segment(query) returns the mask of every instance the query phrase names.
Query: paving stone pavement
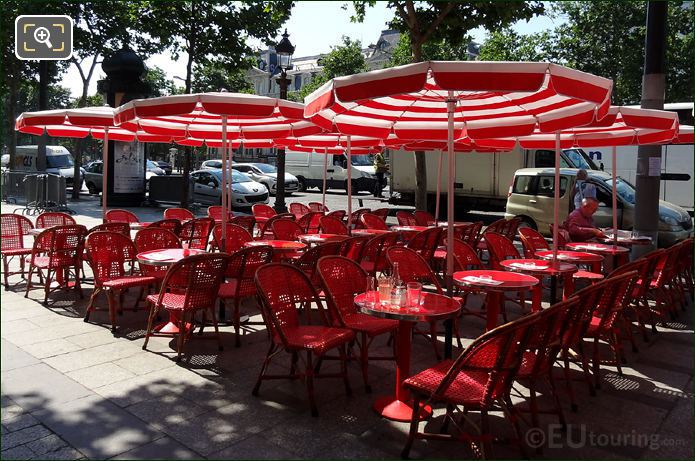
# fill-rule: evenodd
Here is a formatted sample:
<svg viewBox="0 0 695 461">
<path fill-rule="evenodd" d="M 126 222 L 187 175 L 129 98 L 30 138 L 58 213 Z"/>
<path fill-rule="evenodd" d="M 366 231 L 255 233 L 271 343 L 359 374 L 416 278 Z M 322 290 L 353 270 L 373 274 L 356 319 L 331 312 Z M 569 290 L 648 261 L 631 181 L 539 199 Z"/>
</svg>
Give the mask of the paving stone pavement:
<svg viewBox="0 0 695 461">
<path fill-rule="evenodd" d="M 80 300 L 72 293 L 57 293 L 47 307 L 40 305 L 38 289 L 23 298 L 24 282 L 13 276 L 11 290 L 2 292 L 0 308 L 2 406 L 2 459 L 306 459 L 311 458 L 398 459 L 405 440 L 408 424 L 383 421 L 370 408 L 375 397 L 393 392 L 394 368 L 391 362 L 373 362 L 370 367 L 373 394 L 364 392 L 358 366 L 349 366 L 353 397 L 346 397 L 343 386 L 329 380 L 318 380 L 316 387 L 320 416 L 312 419 L 308 410 L 305 390 L 301 382 L 265 381 L 257 398 L 250 394 L 268 344 L 263 326 L 246 330 L 240 348 L 234 348 L 232 327 L 221 327 L 225 351 L 219 352 L 214 341 L 191 341 L 181 364 L 172 361 L 174 345 L 168 338 L 153 338 L 146 352 L 141 349 L 146 315 L 144 310 L 123 313 L 116 336 L 109 331 L 104 313 L 95 313 L 90 324 L 81 321 L 92 285 L 84 285 L 85 299 Z M 568 433 L 561 432 L 554 417 L 540 416 L 547 442 L 542 453 L 531 453 L 533 458 L 693 459 L 693 308 L 692 304 L 647 343 L 638 338 L 639 354 L 626 349 L 628 362 L 621 377 L 613 366 L 602 367 L 602 387 L 595 398 L 589 395 L 578 372 L 574 373 L 579 412 L 572 412 L 563 398 Z M 474 454 L 466 445 L 416 441 L 411 454 L 412 458 L 469 458 Z M 416 336 L 413 351 L 413 372 L 436 363 L 430 345 Z M 95 203 L 79 204 L 78 221 L 90 227 L 98 222 L 99 210 Z M 482 332 L 482 320 L 466 318 L 461 323 L 461 334 L 467 344 Z M 520 452 L 504 440 L 494 445 L 494 457 L 517 458 Z M 492 430 L 505 437 L 511 433 L 500 413 L 493 413 Z M 160 210 L 136 209 L 143 220 L 152 220 L 162 215 Z M 380 338 L 373 346 L 375 354 L 387 354 L 391 348 Z M 437 428 L 443 411 L 437 409 L 427 428 Z M 253 303 L 246 303 L 242 310 L 261 320 Z M 286 357 L 280 355 L 276 366 L 287 367 Z M 324 363 L 322 371 L 338 365 Z M 519 313 L 510 305 L 511 317 Z"/>
</svg>

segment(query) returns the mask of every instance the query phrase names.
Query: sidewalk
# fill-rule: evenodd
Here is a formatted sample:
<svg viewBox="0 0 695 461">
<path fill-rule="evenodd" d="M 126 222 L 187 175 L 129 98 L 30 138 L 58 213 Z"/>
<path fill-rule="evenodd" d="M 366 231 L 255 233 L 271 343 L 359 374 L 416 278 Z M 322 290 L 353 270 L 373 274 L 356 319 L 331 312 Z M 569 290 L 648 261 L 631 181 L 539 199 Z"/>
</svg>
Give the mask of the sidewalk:
<svg viewBox="0 0 695 461">
<path fill-rule="evenodd" d="M 357 364 L 349 366 L 353 397 L 346 397 L 342 386 L 329 379 L 317 381 L 318 418 L 311 418 L 302 382 L 265 381 L 257 398 L 250 394 L 269 342 L 263 327 L 246 329 L 240 348 L 234 348 L 232 327 L 221 328 L 225 351 L 218 352 L 216 342 L 193 339 L 181 364 L 173 362 L 173 343 L 167 338 L 153 338 L 147 351 L 142 350 L 146 311 L 126 312 L 118 318 L 120 333 L 115 337 L 106 326 L 81 321 L 92 286 L 86 284 L 82 301 L 73 293 L 56 293 L 47 307 L 40 304 L 41 290 L 33 290 L 25 300 L 23 281 L 2 294 L 0 313 L 2 404 L 2 459 L 167 459 L 286 459 L 305 458 L 399 459 L 409 425 L 380 419 L 370 408 L 376 397 L 393 391 L 394 369 L 392 362 L 371 362 L 370 367 L 373 394 L 365 394 Z M 582 381 L 575 384 L 580 409 L 572 413 L 565 398 L 565 413 L 570 425 L 569 436 L 558 432 L 554 416 L 540 420 L 557 441 L 557 448 L 545 448 L 542 458 L 690 459 L 693 454 L 693 342 L 692 305 L 648 344 L 639 339 L 640 353 L 627 352 L 628 363 L 621 378 L 612 367 L 602 367 L 603 384 L 596 397 L 590 397 Z M 412 458 L 469 458 L 474 454 L 462 444 L 415 441 Z M 418 336 L 413 343 L 413 372 L 435 363 L 430 345 Z M 464 319 L 461 334 L 469 342 L 482 332 L 483 321 Z M 495 457 L 518 458 L 517 448 L 504 442 L 495 445 Z M 509 434 L 508 426 L 499 414 L 493 421 L 493 433 Z M 99 221 L 97 216 L 76 215 L 77 221 L 90 227 Z M 390 352 L 385 340 L 378 339 L 373 346 L 375 354 Z M 257 309 L 249 302 L 242 310 L 260 320 Z M 147 209 L 137 209 L 142 220 L 153 220 Z M 104 311 L 93 315 L 92 322 L 105 322 Z M 127 295 L 124 306 L 134 301 Z M 284 365 L 286 357 L 280 356 L 278 362 Z M 338 364 L 325 363 L 326 370 Z"/>
</svg>

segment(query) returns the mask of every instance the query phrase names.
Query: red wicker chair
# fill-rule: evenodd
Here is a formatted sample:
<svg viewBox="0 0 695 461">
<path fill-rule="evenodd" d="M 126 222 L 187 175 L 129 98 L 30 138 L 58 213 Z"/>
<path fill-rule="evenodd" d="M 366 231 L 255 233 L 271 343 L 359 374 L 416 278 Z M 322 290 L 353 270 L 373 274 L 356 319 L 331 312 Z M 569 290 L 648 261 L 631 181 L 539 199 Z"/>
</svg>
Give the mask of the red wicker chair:
<svg viewBox="0 0 695 461">
<path fill-rule="evenodd" d="M 483 265 L 474 249 L 471 246 L 460 240 L 454 239 L 453 251 L 454 253 L 454 265 L 456 271 L 482 269 Z"/>
<path fill-rule="evenodd" d="M 264 223 L 271 218 L 277 214 L 273 208 L 268 205 L 264 204 L 254 204 L 252 207 L 252 212 L 254 217 L 256 221 L 260 225 Z"/>
<path fill-rule="evenodd" d="M 163 215 L 164 219 L 175 219 L 181 221 L 185 221 L 190 219 L 194 219 L 195 217 L 193 213 L 187 209 L 183 208 L 168 208 L 164 210 Z"/>
<path fill-rule="evenodd" d="M 325 213 L 329 212 L 329 211 L 328 207 L 324 205 L 320 202 L 311 202 L 308 204 L 311 211 L 314 212 L 321 212 Z"/>
<path fill-rule="evenodd" d="M 228 254 L 232 254 L 241 249 L 244 248 L 245 243 L 253 240 L 253 238 L 247 230 L 240 226 L 231 223 L 227 223 L 226 228 L 226 240 L 223 250 L 222 239 L 222 232 L 223 228 L 221 224 L 214 225 L 213 234 L 213 240 L 216 248 Z"/>
<path fill-rule="evenodd" d="M 340 235 L 349 235 L 349 231 L 346 225 L 340 220 L 334 217 L 328 216 L 323 216 L 320 220 L 320 230 L 322 233 Z"/>
<path fill-rule="evenodd" d="M 98 232 L 117 232 L 122 234 L 130 238 L 130 228 L 129 223 L 121 222 L 111 222 L 99 224 L 89 229 L 89 233 Z"/>
<path fill-rule="evenodd" d="M 113 209 L 107 211 L 105 215 L 105 222 L 115 222 L 136 223 L 140 222 L 139 218 L 133 213 L 129 211 L 120 209 Z"/>
<path fill-rule="evenodd" d="M 215 222 L 212 218 L 209 217 L 205 218 L 198 218 L 186 221 L 182 226 L 179 236 L 182 242 L 189 244 L 189 248 L 194 249 L 206 250 L 212 229 L 214 226 Z"/>
<path fill-rule="evenodd" d="M 240 347 L 240 331 L 241 327 L 239 307 L 242 299 L 257 296 L 254 279 L 257 269 L 271 262 L 273 257 L 273 252 L 271 246 L 257 246 L 238 250 L 230 257 L 225 275 L 226 281 L 220 285 L 218 295 L 220 302 L 219 315 L 220 319 L 226 318 L 225 312 L 228 305 L 228 301 L 233 300 L 233 318 L 232 323 L 235 329 L 235 346 Z"/>
<path fill-rule="evenodd" d="M 317 271 L 317 263 L 320 258 L 327 256 L 335 256 L 339 254 L 342 242 L 327 242 L 316 246 L 309 249 L 296 258 L 291 261 L 293 265 L 301 269 L 310 279 L 317 291 L 321 290 L 320 280 Z"/>
<path fill-rule="evenodd" d="M 67 213 L 59 212 L 45 212 L 38 215 L 36 219 L 36 228 L 40 229 L 47 228 L 55 226 L 60 226 L 73 225 L 77 224 L 74 218 Z"/>
<path fill-rule="evenodd" d="M 360 221 L 363 227 L 369 229 L 388 230 L 388 227 L 383 219 L 373 214 L 369 213 L 363 213 L 360 217 Z"/>
<path fill-rule="evenodd" d="M 223 210 L 222 206 L 216 205 L 218 206 L 209 206 L 207 210 L 208 219 L 209 218 L 213 219 L 216 224 L 222 222 Z M 227 210 L 227 219 L 228 223 L 234 216 L 233 212 L 231 210 Z"/>
<path fill-rule="evenodd" d="M 549 244 L 541 234 L 535 230 L 529 227 L 523 227 L 517 230 L 523 247 L 525 258 L 534 259 L 536 251 L 550 250 Z"/>
<path fill-rule="evenodd" d="M 569 232 L 561 226 L 558 230 L 558 249 L 560 250 L 564 249 L 567 243 L 572 242 Z M 554 231 L 554 224 L 549 224 L 550 235 L 552 236 Z"/>
<path fill-rule="evenodd" d="M 655 302 L 654 312 L 658 314 L 663 322 L 668 312 L 673 320 L 675 318 L 677 301 L 674 293 L 673 281 L 676 276 L 678 268 L 678 259 L 680 255 L 679 248 L 675 245 L 661 252 L 658 257 L 647 255 L 647 257 L 651 257 L 656 259 L 653 263 L 653 269 L 647 296 Z"/>
<path fill-rule="evenodd" d="M 416 210 L 413 214 L 418 226 L 431 226 L 437 224 L 433 215 L 426 211 L 420 210 Z"/>
<path fill-rule="evenodd" d="M 24 277 L 25 269 L 25 257 L 32 254 L 32 248 L 25 247 L 24 237 L 28 235 L 30 230 L 33 229 L 33 225 L 29 219 L 20 214 L 0 214 L 0 232 L 1 230 L 0 250 L 3 262 L 3 272 L 4 286 L 5 290 L 9 289 L 9 284 L 8 280 L 9 276 L 20 274 Z M 9 266 L 10 260 L 14 257 L 19 257 L 20 271 L 10 271 Z"/>
<path fill-rule="evenodd" d="M 302 203 L 295 202 L 289 204 L 289 212 L 293 214 L 297 220 L 306 214 L 312 211 L 310 208 Z"/>
<path fill-rule="evenodd" d="M 367 243 L 371 237 L 367 236 L 354 236 L 356 237 L 351 237 L 342 241 L 340 249 L 339 254 L 359 264 L 362 259 L 362 255 Z"/>
<path fill-rule="evenodd" d="M 51 289 L 52 275 L 63 284 L 68 284 L 67 279 L 60 280 L 69 275 L 69 270 L 73 268 L 75 277 L 74 288 L 82 299 L 83 295 L 81 288 L 79 275 L 82 261 L 81 257 L 84 247 L 84 240 L 88 230 L 83 225 L 70 225 L 66 226 L 55 226 L 47 229 L 36 237 L 31 253 L 25 298 L 33 287 L 32 276 L 36 270 L 40 277 L 45 277 L 43 303 L 47 305 L 48 297 Z"/>
<path fill-rule="evenodd" d="M 235 216 L 230 222 L 241 227 L 242 227 L 248 231 L 250 235 L 254 235 L 255 228 L 256 224 L 256 219 L 252 216 Z"/>
<path fill-rule="evenodd" d="M 348 379 L 346 346 L 354 339 L 354 333 L 348 329 L 331 327 L 322 302 L 307 276 L 298 268 L 285 264 L 272 263 L 262 267 L 257 271 L 255 280 L 265 313 L 265 320 L 273 338 L 252 394 L 258 396 L 262 380 L 280 378 L 305 379 L 312 416 L 319 416 L 314 396 L 314 377 L 342 377 L 348 396 L 352 393 Z M 314 369 L 314 358 L 320 360 L 325 357 L 327 352 L 337 348 L 340 357 L 341 367 L 340 373 L 319 375 Z M 283 349 L 292 355 L 292 364 L 289 375 L 282 376 L 266 374 L 268 367 L 273 357 Z M 311 303 L 317 306 L 321 321 L 319 325 L 311 325 Z M 295 366 L 305 351 L 305 367 L 303 373 Z M 300 323 L 300 309 L 306 315 L 306 323 Z"/>
<path fill-rule="evenodd" d="M 513 241 L 516 236 L 518 227 L 521 222 L 521 219 L 516 217 L 511 219 L 501 219 L 496 221 L 492 223 L 485 229 L 485 233 L 491 232 L 498 233 L 510 240 Z"/>
<path fill-rule="evenodd" d="M 318 233 L 320 225 L 320 220 L 324 216 L 322 212 L 309 212 L 301 217 L 296 221 L 304 231 L 304 233 Z"/>
<path fill-rule="evenodd" d="M 375 210 L 371 211 L 371 213 L 379 217 L 385 222 L 390 212 L 390 208 L 380 208 Z"/>
<path fill-rule="evenodd" d="M 482 236 L 481 231 L 483 224 L 481 221 L 473 223 L 463 226 L 454 226 L 454 237 L 466 243 L 473 248 L 477 250 L 479 242 Z"/>
<path fill-rule="evenodd" d="M 627 336 L 631 343 L 633 352 L 639 352 L 633 336 L 632 327 L 632 317 L 636 320 L 645 342 L 648 342 L 648 338 L 645 325 L 646 320 L 651 322 L 655 329 L 655 324 L 653 314 L 649 305 L 644 308 L 641 302 L 644 299 L 649 288 L 650 272 L 650 262 L 647 258 L 642 257 L 621 266 L 610 273 L 608 278 L 612 278 L 627 273 L 637 271 L 637 279 L 632 288 L 626 297 L 624 308 L 620 316 Z"/>
<path fill-rule="evenodd" d="M 151 223 L 148 227 L 167 229 L 177 235 L 180 233 L 182 226 L 181 221 L 174 219 L 164 219 Z"/>
<path fill-rule="evenodd" d="M 137 231 L 134 241 L 137 253 L 154 250 L 174 248 L 181 248 L 181 242 L 179 238 L 169 230 L 161 228 L 148 228 Z M 165 278 L 168 268 L 140 263 L 140 270 L 141 274 L 154 277 L 161 283 Z"/>
<path fill-rule="evenodd" d="M 272 226 L 275 221 L 282 219 L 295 220 L 294 214 L 288 213 L 283 213 L 281 214 L 277 214 L 268 219 L 265 223 L 261 223 L 260 230 L 258 238 L 262 240 L 273 239 L 274 235 L 272 230 Z"/>
<path fill-rule="evenodd" d="M 362 225 L 360 218 L 362 214 L 371 212 L 370 208 L 360 208 L 360 209 L 353 211 L 350 216 L 348 220 L 348 227 L 353 228 L 360 228 Z"/>
<path fill-rule="evenodd" d="M 360 353 L 360 362 L 365 390 L 371 392 L 368 377 L 369 346 L 376 337 L 388 333 L 394 333 L 398 325 L 398 321 L 387 319 L 379 319 L 369 315 L 358 312 L 355 306 L 354 297 L 367 289 L 367 273 L 354 261 L 341 256 L 325 256 L 318 260 L 318 271 L 322 286 L 326 295 L 326 301 L 331 315 L 333 326 L 351 329 L 355 334 L 357 343 Z M 389 357 L 371 357 L 371 360 L 394 360 L 395 356 Z"/>
<path fill-rule="evenodd" d="M 396 216 L 399 225 L 404 226 L 414 226 L 418 225 L 414 215 L 412 213 L 405 211 L 397 211 Z"/>
<path fill-rule="evenodd" d="M 141 292 L 135 305 L 131 310 L 136 310 L 138 302 L 142 297 L 142 291 L 147 287 L 149 295 L 149 287 L 156 285 L 157 281 L 155 277 L 140 275 L 133 275 L 132 270 L 136 257 L 137 251 L 133 242 L 121 233 L 104 231 L 90 233 L 86 238 L 86 250 L 89 255 L 89 263 L 94 274 L 94 290 L 90 298 L 83 321 L 88 322 L 92 312 L 99 310 L 95 305 L 96 297 L 103 291 L 107 294 L 109 318 L 112 332 L 116 330 L 116 313 L 124 310 L 120 304 L 121 293 L 125 290 L 132 288 L 140 288 Z"/>
<path fill-rule="evenodd" d="M 146 350 L 150 337 L 166 335 L 154 331 L 154 322 L 158 312 L 163 308 L 173 314 L 172 319 L 176 319 L 179 332 L 177 336 L 177 362 L 181 359 L 185 340 L 198 335 L 192 335 L 197 312 L 202 311 L 201 333 L 208 314 L 213 322 L 219 349 L 223 349 L 214 308 L 220 286 L 223 280 L 229 257 L 223 254 L 210 253 L 196 255 L 185 258 L 172 265 L 165 278 L 159 293 L 147 296 L 147 302 L 151 305 L 145 339 L 142 349 Z"/>
<path fill-rule="evenodd" d="M 305 233 L 304 229 L 296 222 L 288 219 L 281 219 L 273 221 L 272 225 L 273 237 L 278 240 L 297 241 L 299 236 Z"/>
<path fill-rule="evenodd" d="M 510 423 L 524 455 L 524 448 L 521 436 L 518 413 L 508 396 L 527 344 L 530 331 L 537 317 L 527 316 L 496 328 L 482 335 L 466 348 L 455 361 L 445 360 L 405 380 L 404 385 L 413 395 L 413 408 L 418 408 L 420 404 L 442 404 L 446 406 L 445 420 L 441 430 L 436 433 L 418 432 L 420 412 L 414 411 L 407 440 L 401 455 L 406 460 L 415 439 L 427 439 L 461 441 L 468 443 L 472 441 L 482 441 L 482 458 L 493 458 L 492 449 L 492 436 L 487 412 L 501 407 Z M 464 407 L 463 418 L 470 418 L 470 411 L 479 411 L 481 420 L 479 427 L 479 434 L 472 434 L 464 431 L 455 414 L 458 406 Z M 460 432 L 454 436 L 446 432 L 450 422 Z"/>
<path fill-rule="evenodd" d="M 490 255 L 489 265 L 492 270 L 504 270 L 500 264 L 503 261 L 507 259 L 521 259 L 521 256 L 512 242 L 507 238 L 504 235 L 493 232 L 486 232 L 483 237 Z"/>
<path fill-rule="evenodd" d="M 372 277 L 376 277 L 377 272 L 382 272 L 389 269 L 389 264 L 386 255 L 386 250 L 390 247 L 396 245 L 398 241 L 398 233 L 392 232 L 379 235 L 370 238 L 365 245 L 363 249 L 360 262 L 360 266 Z"/>
<path fill-rule="evenodd" d="M 423 257 L 425 261 L 434 261 L 434 255 L 439 245 L 443 235 L 443 228 L 433 227 L 417 233 L 409 240 L 406 247 L 413 250 Z"/>
<path fill-rule="evenodd" d="M 345 220 L 346 212 L 345 210 L 337 210 L 329 212 L 325 216 L 330 217 L 340 220 L 342 222 L 346 221 Z"/>
</svg>

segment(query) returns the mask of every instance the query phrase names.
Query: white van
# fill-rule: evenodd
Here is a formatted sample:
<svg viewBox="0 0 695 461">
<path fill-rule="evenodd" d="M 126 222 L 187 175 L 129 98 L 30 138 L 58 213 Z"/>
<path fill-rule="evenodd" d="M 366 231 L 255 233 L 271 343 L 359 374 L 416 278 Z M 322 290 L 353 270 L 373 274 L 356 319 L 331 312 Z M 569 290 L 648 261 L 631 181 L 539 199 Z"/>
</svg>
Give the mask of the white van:
<svg viewBox="0 0 695 461">
<path fill-rule="evenodd" d="M 71 153 L 64 146 L 46 146 L 46 173 L 58 175 L 66 178 L 66 185 L 72 188 L 74 173 L 74 161 Z M 13 171 L 23 171 L 27 173 L 36 173 L 37 169 L 36 165 L 38 153 L 38 145 L 28 145 L 26 146 L 16 146 L 15 165 L 9 165 L 9 154 L 4 154 L 1 161 L 3 168 L 7 168 Z M 81 167 L 81 175 L 84 179 L 85 170 Z"/>
<path fill-rule="evenodd" d="M 299 190 L 304 191 L 308 188 L 315 187 L 321 190 L 323 183 L 325 154 L 313 152 L 307 153 L 287 150 L 285 154 L 286 172 L 295 176 L 299 183 Z M 355 194 L 361 191 L 373 192 L 376 184 L 376 176 L 371 155 L 353 155 L 352 160 L 352 187 Z M 347 190 L 347 156 L 343 154 L 328 154 L 326 173 L 327 177 L 326 182 L 327 189 L 340 189 Z"/>
</svg>

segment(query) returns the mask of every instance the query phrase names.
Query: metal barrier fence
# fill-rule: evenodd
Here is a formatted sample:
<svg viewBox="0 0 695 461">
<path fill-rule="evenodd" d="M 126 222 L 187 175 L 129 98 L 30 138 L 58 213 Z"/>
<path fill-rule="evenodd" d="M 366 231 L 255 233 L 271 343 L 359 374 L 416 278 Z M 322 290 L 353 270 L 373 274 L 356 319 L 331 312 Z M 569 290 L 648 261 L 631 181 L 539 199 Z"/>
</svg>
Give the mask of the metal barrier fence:
<svg viewBox="0 0 695 461">
<path fill-rule="evenodd" d="M 67 205 L 66 181 L 64 177 L 50 174 L 27 174 L 23 172 L 13 172 L 9 171 L 2 174 L 2 198 L 9 203 L 25 203 L 24 208 L 16 209 L 25 214 L 32 215 L 47 211 L 60 211 L 74 213 Z"/>
<path fill-rule="evenodd" d="M 2 191 L 2 200 L 8 203 L 25 203 L 26 198 L 25 195 L 24 177 L 28 174 L 25 172 L 20 172 L 7 170 L 2 172 L 0 187 Z"/>
</svg>

